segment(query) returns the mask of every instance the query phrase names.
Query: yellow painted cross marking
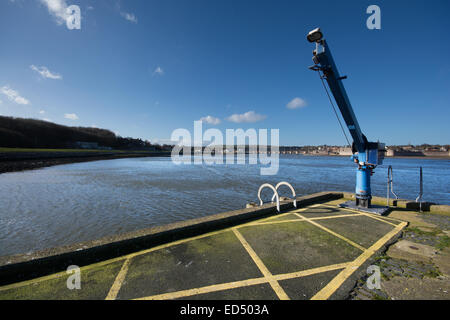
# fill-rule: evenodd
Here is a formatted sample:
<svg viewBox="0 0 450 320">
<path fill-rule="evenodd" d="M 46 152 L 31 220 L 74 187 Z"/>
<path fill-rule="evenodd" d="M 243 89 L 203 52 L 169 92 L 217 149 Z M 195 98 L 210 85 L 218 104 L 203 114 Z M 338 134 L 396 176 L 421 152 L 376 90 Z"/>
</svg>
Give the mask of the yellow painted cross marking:
<svg viewBox="0 0 450 320">
<path fill-rule="evenodd" d="M 313 269 L 304 270 L 296 272 L 284 274 L 276 275 L 272 276 L 278 281 L 287 280 L 312 275 L 325 272 L 330 271 L 346 268 L 349 264 L 349 262 L 344 262 L 346 263 L 342 263 L 326 266 L 313 268 Z"/>
<path fill-rule="evenodd" d="M 137 300 L 161 300 L 182 298 L 195 295 L 227 290 L 261 284 L 269 282 L 269 279 L 265 277 L 259 277 L 261 278 L 256 278 L 232 282 L 212 285 L 198 288 L 183 290 L 180 291 L 154 295 L 136 299 Z M 278 281 L 286 280 L 308 276 L 329 271 L 343 269 L 348 266 L 349 262 L 342 263 L 295 272 L 286 274 L 275 275 L 271 276 Z"/>
<path fill-rule="evenodd" d="M 343 283 L 346 280 L 368 259 L 385 244 L 394 236 L 404 228 L 408 223 L 404 222 L 395 227 L 395 228 L 385 235 L 369 248 L 362 253 L 359 257 L 352 262 L 321 290 L 314 296 L 313 296 L 312 300 L 324 300 L 329 298 Z"/>
<path fill-rule="evenodd" d="M 256 253 L 251 247 L 238 230 L 234 227 L 233 231 L 253 260 L 268 281 L 271 286 L 281 301 L 282 300 L 290 300 L 286 293 L 281 287 L 277 281 L 273 277 L 273 276 Z"/>
<path fill-rule="evenodd" d="M 137 300 L 159 300 L 174 299 L 196 295 L 201 294 L 227 290 L 237 288 L 265 283 L 268 281 L 264 276 L 259 278 L 251 279 L 220 284 L 211 285 L 199 288 L 183 290 L 175 292 L 171 292 L 167 293 L 150 296 L 136 299 Z"/>
<path fill-rule="evenodd" d="M 395 221 L 401 223 L 399 222 L 404 222 L 400 220 L 394 218 L 386 217 L 381 218 L 372 214 L 365 212 L 349 208 L 340 208 L 339 206 L 339 209 L 360 214 L 382 222 L 395 226 L 397 226 L 397 225 L 386 220 L 388 220 Z M 324 204 L 324 206 L 332 208 L 337 208 L 334 206 Z"/>
<path fill-rule="evenodd" d="M 303 216 L 298 213 L 294 213 L 308 222 L 316 226 L 333 235 L 345 241 L 351 245 L 363 251 L 366 250 L 365 248 L 358 244 L 350 240 L 345 237 L 340 235 L 325 227 Z"/>
</svg>

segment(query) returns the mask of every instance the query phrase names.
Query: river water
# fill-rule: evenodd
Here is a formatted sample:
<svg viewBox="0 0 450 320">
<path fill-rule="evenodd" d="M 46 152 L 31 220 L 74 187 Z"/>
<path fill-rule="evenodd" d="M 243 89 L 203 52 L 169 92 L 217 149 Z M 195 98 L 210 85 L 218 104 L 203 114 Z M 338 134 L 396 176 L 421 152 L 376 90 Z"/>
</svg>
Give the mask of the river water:
<svg viewBox="0 0 450 320">
<path fill-rule="evenodd" d="M 188 164 L 176 165 L 168 158 L 135 158 L 88 162 L 56 166 L 30 171 L 0 174 L 0 256 L 21 253 L 27 253 L 37 250 L 96 239 L 106 236 L 242 208 L 249 202 L 257 202 L 257 189 L 264 182 L 275 184 L 280 181 L 288 181 L 293 185 L 298 195 L 302 195 L 329 190 L 354 192 L 355 180 L 355 166 L 348 157 L 304 156 L 280 156 L 278 175 L 272 176 L 260 176 L 260 166 L 245 164 L 202 165 Z M 423 166 L 424 188 L 424 200 L 450 205 L 450 160 L 422 159 L 397 159 L 387 158 L 372 177 L 372 191 L 374 195 L 386 196 L 387 167 L 392 164 L 394 171 L 394 189 L 400 198 L 415 199 L 419 192 L 419 167 Z M 272 195 L 267 188 L 263 195 L 267 201 Z M 280 195 L 290 196 L 285 189 Z"/>
</svg>

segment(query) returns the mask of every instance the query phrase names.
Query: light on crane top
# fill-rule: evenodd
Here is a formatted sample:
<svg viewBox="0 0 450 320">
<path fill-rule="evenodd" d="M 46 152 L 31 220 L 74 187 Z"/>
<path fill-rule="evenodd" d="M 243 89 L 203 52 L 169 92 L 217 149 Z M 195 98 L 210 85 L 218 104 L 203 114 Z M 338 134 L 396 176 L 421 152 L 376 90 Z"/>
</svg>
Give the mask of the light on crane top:
<svg viewBox="0 0 450 320">
<path fill-rule="evenodd" d="M 323 35 L 320 29 L 321 28 L 316 28 L 308 33 L 307 38 L 308 41 L 311 42 L 311 43 L 320 41 L 322 39 Z"/>
</svg>

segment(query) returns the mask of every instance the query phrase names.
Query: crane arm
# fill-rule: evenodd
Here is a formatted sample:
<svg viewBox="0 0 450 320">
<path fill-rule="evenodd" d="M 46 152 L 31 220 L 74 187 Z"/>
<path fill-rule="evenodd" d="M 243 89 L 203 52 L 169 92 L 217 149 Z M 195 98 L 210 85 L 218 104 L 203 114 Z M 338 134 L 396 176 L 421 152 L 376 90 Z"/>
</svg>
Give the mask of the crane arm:
<svg viewBox="0 0 450 320">
<path fill-rule="evenodd" d="M 321 70 L 334 97 L 349 131 L 352 137 L 357 151 L 361 153 L 365 151 L 367 147 L 367 140 L 360 128 L 359 124 L 352 107 L 343 84 L 342 80 L 346 78 L 340 76 L 332 55 L 325 40 L 321 40 L 317 45 L 316 49 L 313 53 L 313 60 L 316 64 L 310 69 L 317 70 Z M 320 48 L 322 51 L 318 52 Z"/>
<path fill-rule="evenodd" d="M 313 52 L 313 60 L 315 64 L 310 69 L 321 72 L 326 80 L 339 108 L 343 118 L 352 137 L 354 146 L 352 149 L 353 154 L 352 158 L 358 165 L 356 186 L 355 190 L 356 198 L 356 206 L 368 208 L 371 204 L 371 197 L 370 178 L 373 173 L 373 169 L 378 165 L 382 164 L 384 156 L 384 144 L 377 142 L 368 142 L 366 137 L 362 132 L 342 82 L 346 77 L 341 77 L 339 73 L 327 43 L 323 38 L 324 37 L 319 27 L 307 34 L 307 40 L 312 43 L 316 43 L 316 48 Z"/>
</svg>

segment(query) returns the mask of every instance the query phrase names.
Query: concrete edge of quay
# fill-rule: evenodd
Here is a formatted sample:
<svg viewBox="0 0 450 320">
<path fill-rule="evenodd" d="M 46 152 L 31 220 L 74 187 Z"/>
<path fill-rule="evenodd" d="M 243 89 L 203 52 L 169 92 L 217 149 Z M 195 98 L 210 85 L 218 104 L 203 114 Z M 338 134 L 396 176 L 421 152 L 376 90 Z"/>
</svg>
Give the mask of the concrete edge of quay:
<svg viewBox="0 0 450 320">
<path fill-rule="evenodd" d="M 420 208 L 420 203 L 413 200 L 401 199 L 394 199 L 390 198 L 389 205 L 395 208 L 405 209 L 414 211 L 418 211 Z M 436 213 L 441 214 L 450 215 L 450 205 L 441 205 L 430 202 L 422 202 L 422 211 L 429 213 Z M 388 198 L 382 197 L 373 196 L 372 201 L 376 204 L 386 204 Z M 347 192 L 342 192 L 344 198 L 351 199 L 355 199 L 355 194 Z"/>
<path fill-rule="evenodd" d="M 0 285 L 5 285 L 48 275 L 54 273 L 64 271 L 71 265 L 84 266 L 111 259 L 166 243 L 199 235 L 277 214 L 276 205 L 272 203 L 267 203 L 262 206 L 251 208 L 246 208 L 183 221 L 161 226 L 138 230 L 137 231 L 109 236 L 100 239 L 37 251 L 30 254 L 22 254 L 0 257 Z M 339 199 L 345 196 L 343 192 L 326 191 L 304 196 L 297 197 L 297 206 L 301 207 L 316 203 Z M 282 201 L 279 206 L 282 212 L 293 208 L 292 201 Z"/>
</svg>

